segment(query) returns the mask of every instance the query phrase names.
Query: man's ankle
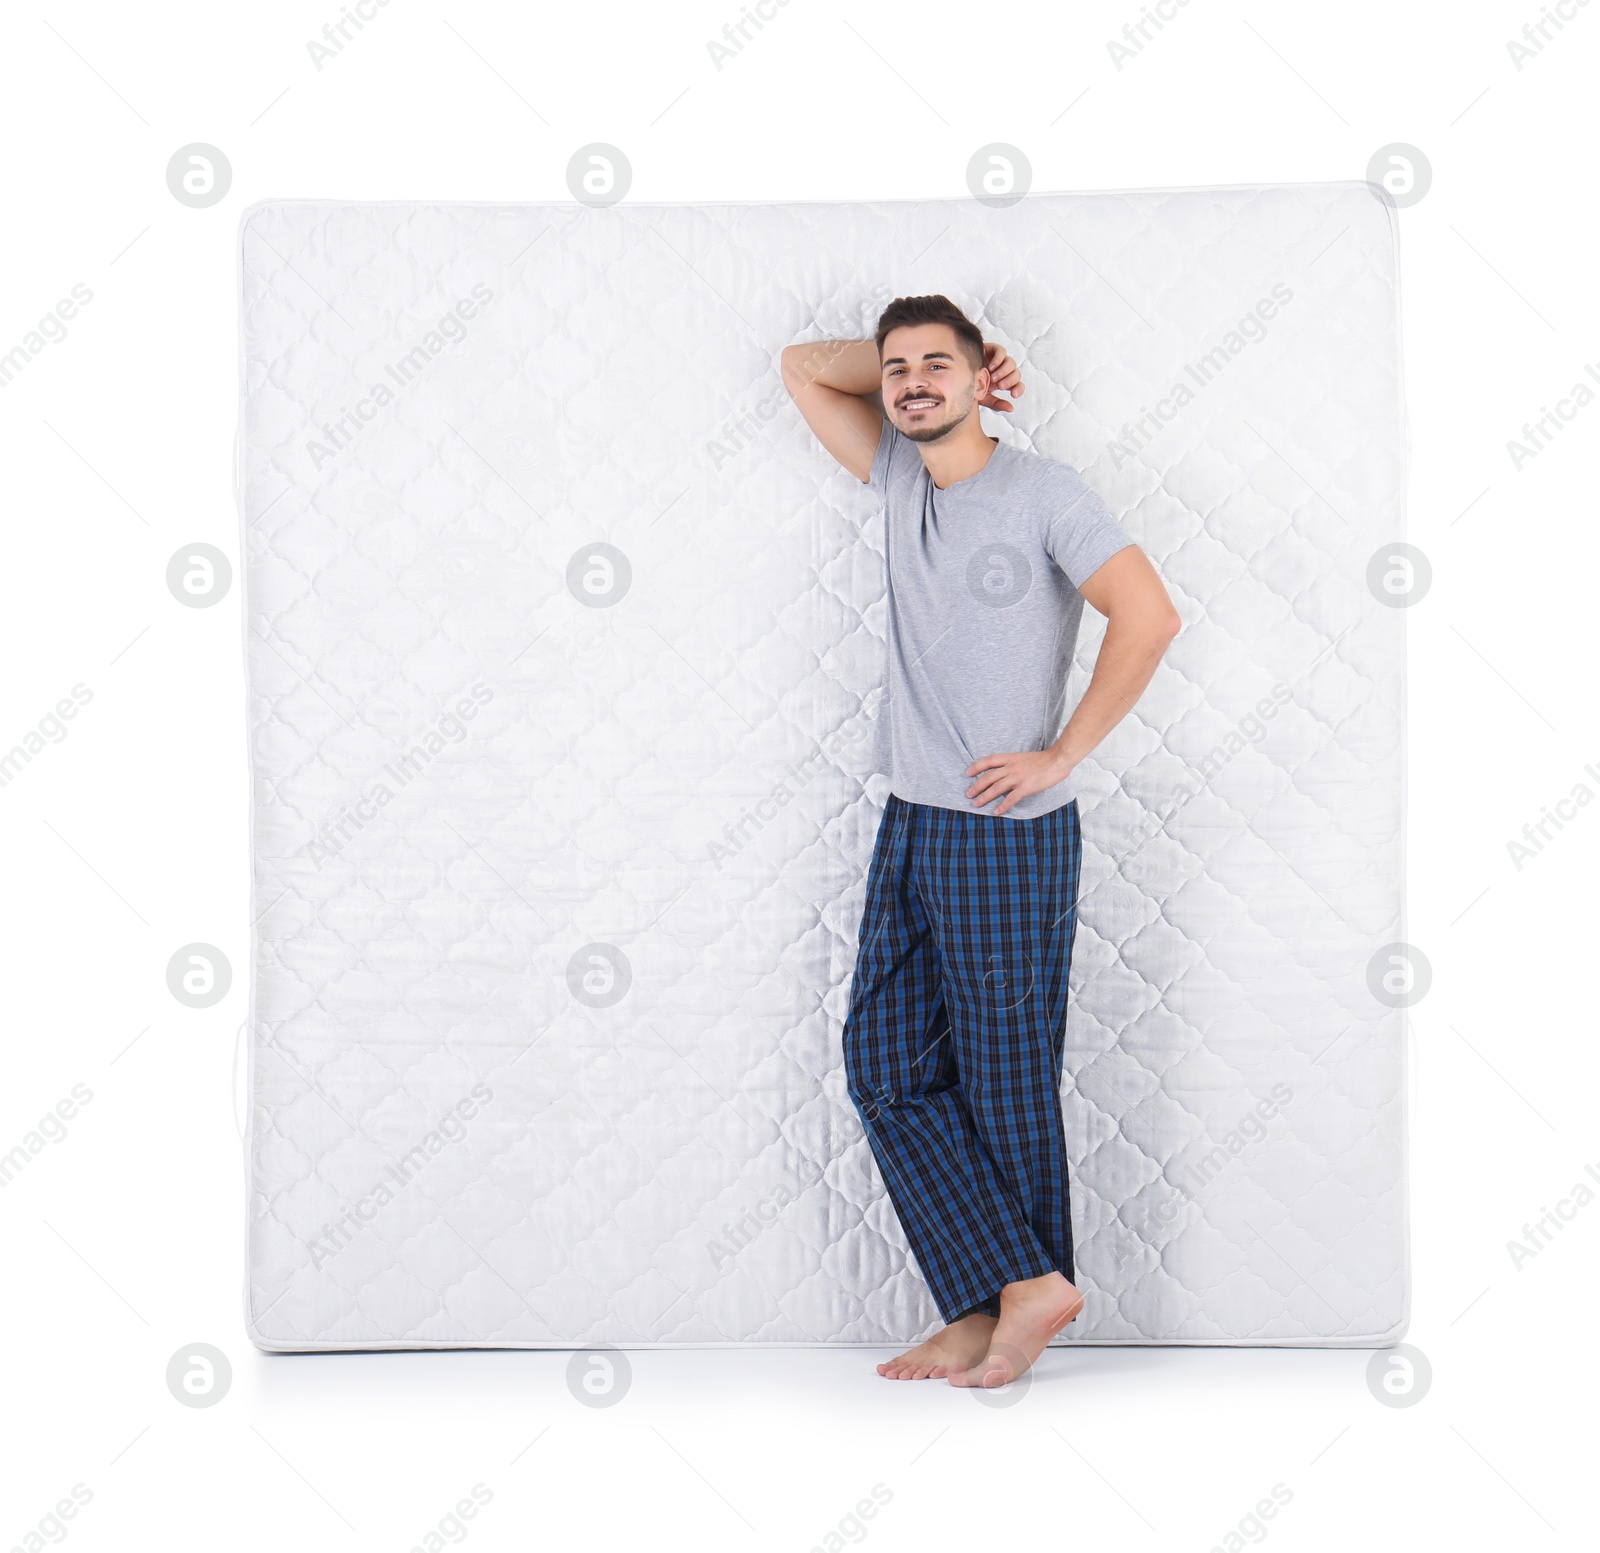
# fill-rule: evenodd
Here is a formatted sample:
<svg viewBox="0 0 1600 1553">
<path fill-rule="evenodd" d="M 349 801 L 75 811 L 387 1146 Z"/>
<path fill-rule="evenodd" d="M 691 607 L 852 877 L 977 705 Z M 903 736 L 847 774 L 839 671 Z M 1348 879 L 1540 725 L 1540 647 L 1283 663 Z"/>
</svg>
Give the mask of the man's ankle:
<svg viewBox="0 0 1600 1553">
<path fill-rule="evenodd" d="M 1035 1292 L 1043 1292 L 1053 1287 L 1071 1289 L 1075 1287 L 1065 1275 L 1056 1269 L 1049 1272 L 1027 1279 L 1015 1281 L 1004 1286 L 1002 1293 L 1002 1300 L 1008 1293 L 1014 1297 L 1024 1297 Z"/>
</svg>

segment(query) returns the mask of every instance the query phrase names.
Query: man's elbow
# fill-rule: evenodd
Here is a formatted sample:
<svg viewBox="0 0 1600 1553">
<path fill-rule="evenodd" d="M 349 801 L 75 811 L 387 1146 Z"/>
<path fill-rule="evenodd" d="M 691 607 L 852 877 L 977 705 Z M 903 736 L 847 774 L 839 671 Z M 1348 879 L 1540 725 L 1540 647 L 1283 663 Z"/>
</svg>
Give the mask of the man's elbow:
<svg viewBox="0 0 1600 1553">
<path fill-rule="evenodd" d="M 1154 654 L 1158 660 L 1165 655 L 1170 645 L 1182 628 L 1182 621 L 1175 609 L 1169 606 L 1164 609 L 1144 609 L 1132 614 L 1129 623 L 1132 630 L 1137 632 L 1150 652 Z"/>
<path fill-rule="evenodd" d="M 814 377 L 814 372 L 807 372 L 807 355 L 814 347 L 801 344 L 792 344 L 781 348 L 779 365 L 781 382 L 792 399 L 796 399 Z"/>
<path fill-rule="evenodd" d="M 1161 603 L 1149 598 L 1130 598 L 1109 603 L 1106 612 L 1109 620 L 1120 622 L 1129 635 L 1135 634 L 1164 650 L 1182 629 L 1181 617 L 1169 601 Z"/>
</svg>

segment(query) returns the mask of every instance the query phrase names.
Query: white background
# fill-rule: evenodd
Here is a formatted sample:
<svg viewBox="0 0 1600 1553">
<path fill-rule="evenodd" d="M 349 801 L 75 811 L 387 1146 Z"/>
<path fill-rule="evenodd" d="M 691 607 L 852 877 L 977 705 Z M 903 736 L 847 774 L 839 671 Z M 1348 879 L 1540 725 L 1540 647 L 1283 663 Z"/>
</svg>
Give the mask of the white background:
<svg viewBox="0 0 1600 1553">
<path fill-rule="evenodd" d="M 81 1083 L 94 1097 L 0 1192 L 5 1339 L 0 1549 L 20 1545 L 76 1483 L 93 1495 L 76 1517 L 37 1535 L 79 1547 L 388 1549 L 417 1547 L 476 1483 L 493 1496 L 475 1518 L 439 1535 L 474 1547 L 937 1548 L 1027 1538 L 1070 1548 L 1400 1548 L 1423 1536 L 1460 1548 L 1573 1547 L 1592 1534 L 1595 1202 L 1518 1270 L 1506 1246 L 1600 1163 L 1588 988 L 1599 811 L 1586 807 L 1519 870 L 1506 844 L 1600 765 L 1590 673 L 1598 402 L 1518 472 L 1506 444 L 1600 363 L 1594 303 L 1597 3 L 1584 7 L 1518 72 L 1506 49 L 1540 4 L 1295 6 L 1191 0 L 1119 71 L 1106 48 L 1142 4 L 908 6 L 791 0 L 719 71 L 706 48 L 740 4 L 614 5 L 547 16 L 520 5 L 390 2 L 319 72 L 306 46 L 341 9 L 328 4 L 19 6 L 4 15 L 2 354 L 80 282 L 94 300 L 0 391 L 6 542 L 0 574 L 0 751 L 24 737 L 76 683 L 93 691 L 80 715 L 0 792 L 7 984 L 0 1154 Z M 980 144 L 1019 144 L 1042 191 L 1195 186 L 1360 178 L 1380 145 L 1412 142 L 1433 164 L 1432 189 L 1400 217 L 1411 455 L 1410 537 L 1435 574 L 1410 623 L 1410 937 L 1430 958 L 1435 980 L 1412 1014 L 1413 1344 L 1432 1364 L 1432 1389 L 1411 1408 L 1383 1407 L 1367 1389 L 1368 1352 L 1106 1348 L 1050 1353 L 1017 1403 L 996 1409 L 942 1383 L 888 1384 L 864 1351 L 640 1352 L 621 1402 L 590 1410 L 568 1393 L 565 1353 L 267 1357 L 242 1332 L 243 1186 L 232 1064 L 247 997 L 246 784 L 238 589 L 209 611 L 180 607 L 164 583 L 173 551 L 206 540 L 238 561 L 231 481 L 236 386 L 235 247 L 239 210 L 262 197 L 564 201 L 568 157 L 591 140 L 626 150 L 636 201 L 952 197 Z M 223 1003 L 191 1011 L 166 991 L 168 958 L 196 939 L 222 946 L 236 973 Z M 222 147 L 234 179 L 221 204 L 190 210 L 167 192 L 168 158 L 194 140 Z M 230 1357 L 233 1386 L 215 1407 L 182 1408 L 164 1383 L 169 1357 L 198 1341 Z M 1293 1496 L 1274 1520 L 1237 1528 L 1277 1483 Z M 641 386 L 671 394 L 673 362 L 643 359 Z M 882 1510 L 853 1524 L 852 1507 L 881 1483 Z"/>
</svg>

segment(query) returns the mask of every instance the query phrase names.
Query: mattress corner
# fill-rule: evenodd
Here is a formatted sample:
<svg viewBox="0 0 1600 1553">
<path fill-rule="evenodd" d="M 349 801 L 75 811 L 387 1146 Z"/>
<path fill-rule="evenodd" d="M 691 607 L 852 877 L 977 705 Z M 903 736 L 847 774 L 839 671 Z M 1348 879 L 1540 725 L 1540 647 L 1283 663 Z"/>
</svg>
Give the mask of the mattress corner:
<svg viewBox="0 0 1600 1553">
<path fill-rule="evenodd" d="M 247 230 L 252 219 L 259 213 L 275 209 L 280 209 L 295 202 L 278 197 L 260 199 L 246 206 L 240 211 L 236 233 L 236 243 L 242 246 Z"/>
<path fill-rule="evenodd" d="M 1370 1334 L 1362 1339 L 1359 1346 L 1379 1350 L 1395 1347 L 1401 1343 L 1408 1335 L 1411 1322 L 1410 1310 L 1406 1308 L 1401 1311 L 1391 1326 L 1385 1331 Z"/>
<path fill-rule="evenodd" d="M 264 1333 L 258 1320 L 247 1301 L 244 1312 L 244 1331 L 251 1344 L 260 1352 L 274 1354 L 296 1351 L 294 1344 L 269 1336 Z"/>
</svg>

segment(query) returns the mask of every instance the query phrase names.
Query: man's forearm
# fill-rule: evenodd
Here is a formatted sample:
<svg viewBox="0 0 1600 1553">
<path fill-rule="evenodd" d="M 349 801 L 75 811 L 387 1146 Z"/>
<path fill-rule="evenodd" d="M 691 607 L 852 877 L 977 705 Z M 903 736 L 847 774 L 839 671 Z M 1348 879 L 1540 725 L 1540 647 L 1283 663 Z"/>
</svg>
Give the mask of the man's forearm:
<svg viewBox="0 0 1600 1553">
<path fill-rule="evenodd" d="M 783 353 L 782 368 L 785 382 L 791 393 L 813 383 L 858 396 L 867 396 L 881 388 L 881 371 L 876 343 L 872 340 L 829 340 L 787 347 Z"/>
<path fill-rule="evenodd" d="M 1171 640 L 1173 633 L 1144 619 L 1116 616 L 1109 618 L 1090 683 L 1067 724 L 1051 748 L 1069 770 L 1074 769 L 1132 709 L 1148 685 Z"/>
</svg>

